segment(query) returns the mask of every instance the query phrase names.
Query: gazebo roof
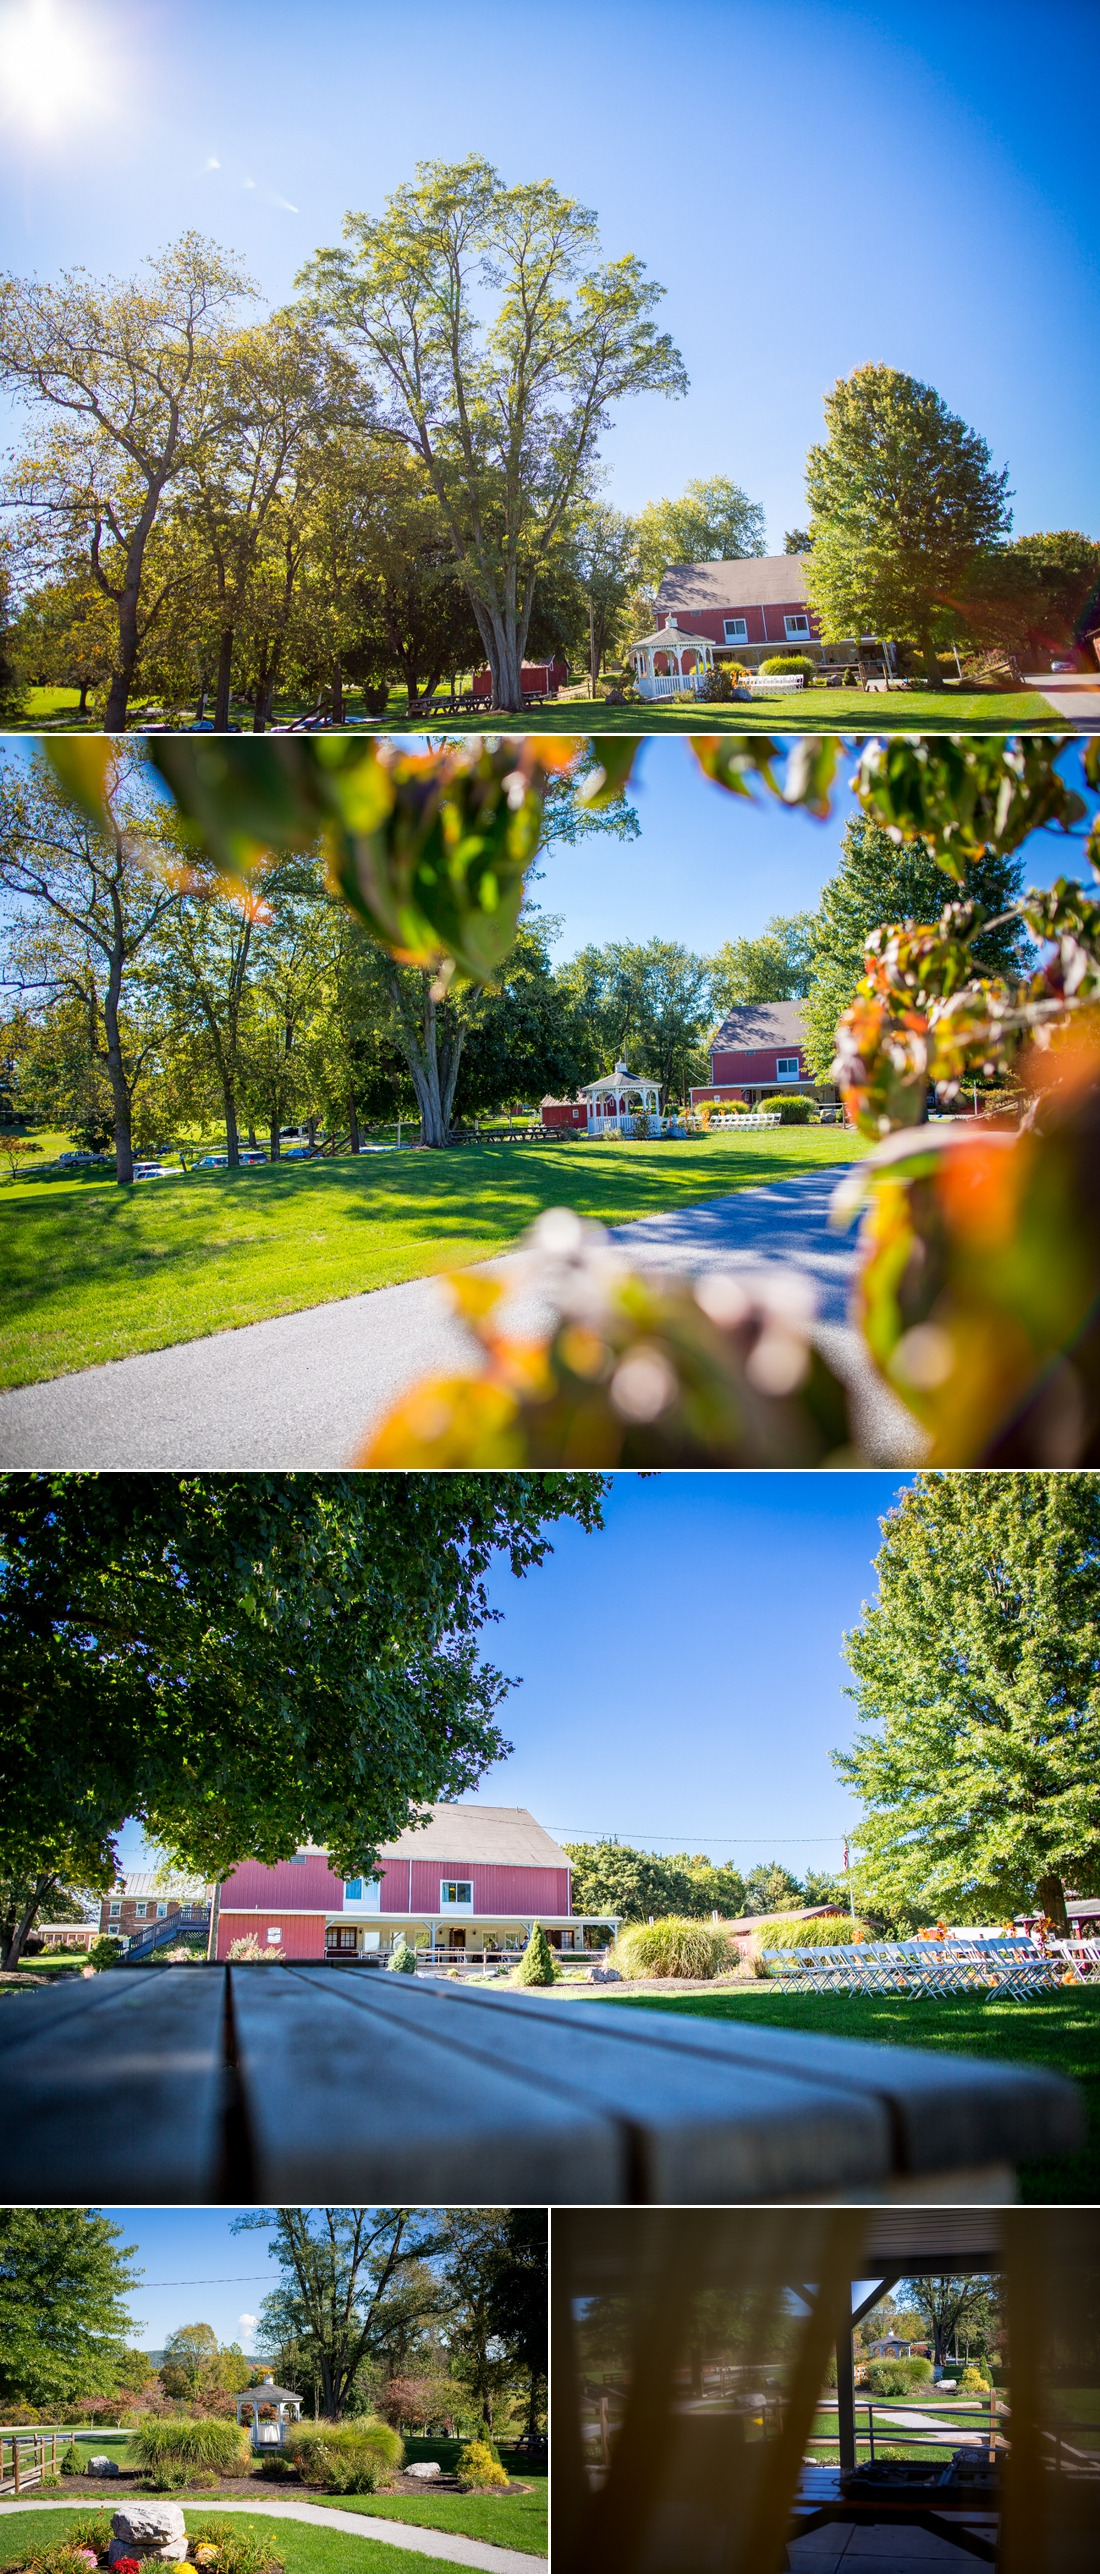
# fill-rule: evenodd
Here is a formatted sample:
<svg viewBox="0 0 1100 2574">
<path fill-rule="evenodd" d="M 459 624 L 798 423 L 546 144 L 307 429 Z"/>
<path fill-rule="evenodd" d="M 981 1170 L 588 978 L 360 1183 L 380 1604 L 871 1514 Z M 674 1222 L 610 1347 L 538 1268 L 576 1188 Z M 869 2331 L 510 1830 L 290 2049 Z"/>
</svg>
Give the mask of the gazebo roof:
<svg viewBox="0 0 1100 2574">
<path fill-rule="evenodd" d="M 260 2384 L 242 2391 L 239 2398 L 241 2404 L 248 2402 L 256 2403 L 260 2402 L 269 2403 L 273 2401 L 298 2403 L 302 2400 L 299 2395 L 293 2391 L 277 2385 L 272 2381 L 264 2380 Z"/>
<path fill-rule="evenodd" d="M 677 649 L 684 646 L 713 649 L 713 638 L 682 629 L 671 624 L 635 641 L 628 647 L 632 651 L 647 649 Z"/>
<path fill-rule="evenodd" d="M 581 1086 L 581 1096 L 586 1098 L 633 1088 L 658 1088 L 659 1084 L 650 1077 L 632 1074 L 625 1064 L 619 1064 L 610 1073 Z"/>
</svg>

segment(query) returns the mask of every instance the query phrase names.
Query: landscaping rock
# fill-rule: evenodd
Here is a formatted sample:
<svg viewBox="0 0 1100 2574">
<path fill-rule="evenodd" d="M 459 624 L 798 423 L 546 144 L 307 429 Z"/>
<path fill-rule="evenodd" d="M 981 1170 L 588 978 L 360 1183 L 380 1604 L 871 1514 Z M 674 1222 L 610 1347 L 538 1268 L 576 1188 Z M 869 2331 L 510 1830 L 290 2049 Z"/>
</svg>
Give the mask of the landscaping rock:
<svg viewBox="0 0 1100 2574">
<path fill-rule="evenodd" d="M 187 2542 L 184 2512 L 180 2505 L 167 2501 L 140 2502 L 130 2501 L 112 2514 L 112 2536 L 108 2553 L 108 2565 L 112 2566 L 122 2557 L 153 2558 L 175 2563 L 186 2556 Z"/>
<path fill-rule="evenodd" d="M 439 2462 L 433 2461 L 415 2463 L 406 2467 L 405 2472 L 408 2476 L 424 2480 L 437 2479 L 442 2473 Z"/>
<path fill-rule="evenodd" d="M 89 2471 L 107 2476 L 118 2476 L 119 2468 L 115 2459 L 107 2456 L 91 2457 L 88 2463 Z"/>
<path fill-rule="evenodd" d="M 619 1982 L 623 1980 L 621 1972 L 613 1967 L 593 1966 L 588 1970 L 586 1980 L 595 1984 L 610 1984 Z"/>
</svg>

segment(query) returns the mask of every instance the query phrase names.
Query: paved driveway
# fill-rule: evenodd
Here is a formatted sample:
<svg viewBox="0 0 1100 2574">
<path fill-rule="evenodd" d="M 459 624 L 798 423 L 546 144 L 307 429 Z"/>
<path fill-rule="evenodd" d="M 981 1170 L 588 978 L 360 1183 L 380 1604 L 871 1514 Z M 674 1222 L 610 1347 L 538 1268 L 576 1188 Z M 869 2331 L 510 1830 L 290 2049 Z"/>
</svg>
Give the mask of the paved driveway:
<svg viewBox="0 0 1100 2574">
<path fill-rule="evenodd" d="M 401 1284 L 90 1369 L 0 1395 L 0 1463 L 23 1468 L 337 1468 L 345 1464 L 402 1391 L 426 1373 L 468 1365 L 472 1346 L 437 1280 Z M 794 1268 L 817 1286 L 821 1342 L 858 1393 L 862 1442 L 877 1462 L 911 1462 L 915 1455 L 907 1418 L 877 1386 L 843 1317 L 854 1260 L 854 1237 L 830 1232 L 826 1215 L 840 1166 L 617 1228 L 613 1237 L 644 1264 L 680 1270 Z M 538 1325 L 538 1308 L 525 1304 L 523 1323 Z"/>
</svg>

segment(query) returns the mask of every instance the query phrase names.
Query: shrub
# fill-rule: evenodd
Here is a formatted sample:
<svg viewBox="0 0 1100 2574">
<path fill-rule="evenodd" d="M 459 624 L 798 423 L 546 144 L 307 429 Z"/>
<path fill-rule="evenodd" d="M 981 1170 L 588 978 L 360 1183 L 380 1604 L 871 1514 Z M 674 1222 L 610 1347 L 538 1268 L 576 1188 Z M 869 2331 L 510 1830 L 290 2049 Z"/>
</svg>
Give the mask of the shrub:
<svg viewBox="0 0 1100 2574">
<path fill-rule="evenodd" d="M 510 1979 L 513 1984 L 523 1987 L 542 1987 L 552 1985 L 555 1980 L 555 1961 L 545 1931 L 539 1923 L 533 1926 L 527 1945 Z"/>
<path fill-rule="evenodd" d="M 765 658 L 759 665 L 760 673 L 765 676 L 802 675 L 808 684 L 816 676 L 817 666 L 809 655 L 787 654 Z"/>
<path fill-rule="evenodd" d="M 778 1114 L 782 1125 L 808 1124 L 811 1120 L 815 1104 L 807 1095 L 791 1094 L 773 1094 L 760 1099 L 761 1112 L 771 1115 Z"/>
<path fill-rule="evenodd" d="M 790 1949 L 804 1947 L 833 1947 L 851 1944 L 871 1936 L 867 1923 L 845 1914 L 837 1917 L 801 1920 L 789 1915 L 776 1915 L 763 1924 L 757 1934 L 761 1947 L 771 1949 Z"/>
<path fill-rule="evenodd" d="M 370 2417 L 339 2425 L 328 2423 L 294 2426 L 288 2440 L 288 2453 L 303 2479 L 335 2493 L 373 2492 L 388 2485 L 404 2460 L 404 2445 L 399 2433 L 390 2425 Z"/>
<path fill-rule="evenodd" d="M 991 2382 L 981 2367 L 971 2364 L 964 2368 L 958 2380 L 960 2392 L 985 2392 L 989 2390 Z"/>
<path fill-rule="evenodd" d="M 457 2468 L 458 2481 L 463 2491 L 489 2491 L 507 2488 L 509 2480 L 505 2469 L 494 2457 L 490 2443 L 481 2439 L 474 2439 L 465 2445 L 460 2452 Z"/>
<path fill-rule="evenodd" d="M 416 1960 L 415 1951 L 409 1944 L 404 1933 L 398 1933 L 387 1960 L 388 1971 L 403 1973 L 416 1973 Z"/>
<path fill-rule="evenodd" d="M 99 1970 L 113 1966 L 123 1953 L 120 1941 L 102 1934 L 90 1946 L 87 1953 L 87 1962 Z"/>
<path fill-rule="evenodd" d="M 909 2392 L 910 2383 L 907 2364 L 903 2361 L 873 2360 L 868 2367 L 868 2381 L 873 2394 L 883 2396 L 900 2396 Z"/>
<path fill-rule="evenodd" d="M 730 1963 L 727 1935 L 719 1928 L 693 1920 L 670 1917 L 647 1924 L 630 1924 L 620 1933 L 609 1958 L 626 1980 L 645 1976 L 710 1979 Z"/>
<path fill-rule="evenodd" d="M 734 663 L 716 664 L 707 675 L 702 689 L 699 693 L 702 701 L 714 703 L 729 702 L 740 684 L 748 674 L 741 666 Z"/>
<path fill-rule="evenodd" d="M 282 1947 L 272 1946 L 261 1948 L 255 1934 L 250 1934 L 233 1941 L 227 1952 L 227 1960 L 237 1962 L 282 1962 Z"/>
<path fill-rule="evenodd" d="M 198 2418 L 143 2419 L 132 2440 L 139 2466 L 148 2473 L 179 2465 L 180 2469 L 207 2468 L 226 2475 L 246 2472 L 251 2454 L 248 2432 L 235 2422 L 206 2416 Z"/>
<path fill-rule="evenodd" d="M 910 2359 L 906 2364 L 910 2373 L 910 2381 L 913 2386 L 932 2383 L 934 2373 L 932 2363 L 928 2359 L 918 2356 Z"/>
<path fill-rule="evenodd" d="M 83 2462 L 75 2443 L 71 2442 L 59 2460 L 59 2473 L 65 2477 L 83 2473 Z"/>
</svg>

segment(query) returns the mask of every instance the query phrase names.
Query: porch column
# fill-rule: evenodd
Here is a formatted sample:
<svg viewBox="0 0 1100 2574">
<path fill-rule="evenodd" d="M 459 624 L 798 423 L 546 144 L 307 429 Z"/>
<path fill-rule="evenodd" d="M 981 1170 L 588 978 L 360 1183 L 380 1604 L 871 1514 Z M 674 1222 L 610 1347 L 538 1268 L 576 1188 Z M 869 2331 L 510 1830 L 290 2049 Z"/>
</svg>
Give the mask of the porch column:
<svg viewBox="0 0 1100 2574">
<path fill-rule="evenodd" d="M 854 2409 L 854 2366 L 850 2284 L 846 2282 L 836 2345 L 839 2454 L 839 2465 L 842 2470 L 854 2468 L 856 2464 Z"/>
</svg>

